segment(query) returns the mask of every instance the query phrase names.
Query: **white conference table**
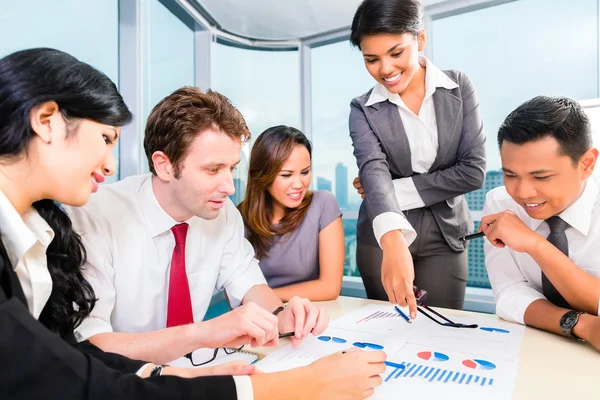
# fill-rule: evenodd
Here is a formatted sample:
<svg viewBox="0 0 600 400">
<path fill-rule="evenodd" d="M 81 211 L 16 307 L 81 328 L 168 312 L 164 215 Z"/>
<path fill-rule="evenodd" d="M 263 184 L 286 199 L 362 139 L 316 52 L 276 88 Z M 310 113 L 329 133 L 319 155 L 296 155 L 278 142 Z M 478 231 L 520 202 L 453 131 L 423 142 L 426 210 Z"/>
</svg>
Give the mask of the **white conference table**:
<svg viewBox="0 0 600 400">
<path fill-rule="evenodd" d="M 517 400 L 526 399 L 600 399 L 600 353 L 590 345 L 532 328 L 527 326 L 519 355 L 519 365 L 513 399 Z M 375 303 L 390 304 L 383 302 L 359 298 L 341 296 L 337 300 L 317 303 L 329 311 L 332 320 L 366 305 Z M 492 321 L 498 320 L 497 315 L 442 309 L 442 314 L 450 316 L 477 316 L 478 320 L 485 319 Z M 249 351 L 257 353 L 261 359 L 278 347 L 260 347 Z M 288 343 L 290 339 L 282 339 L 280 346 Z"/>
</svg>

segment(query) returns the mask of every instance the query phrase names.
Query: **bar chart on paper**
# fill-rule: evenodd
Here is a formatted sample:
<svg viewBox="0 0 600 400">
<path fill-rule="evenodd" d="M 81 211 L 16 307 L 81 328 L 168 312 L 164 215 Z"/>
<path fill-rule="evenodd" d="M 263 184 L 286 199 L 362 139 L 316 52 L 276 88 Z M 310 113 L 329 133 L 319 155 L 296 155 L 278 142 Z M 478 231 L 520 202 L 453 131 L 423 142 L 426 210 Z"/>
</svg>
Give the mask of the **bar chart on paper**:
<svg viewBox="0 0 600 400">
<path fill-rule="evenodd" d="M 433 366 L 429 366 L 417 363 L 403 362 L 399 365 L 405 365 L 405 369 L 399 368 L 394 368 L 384 379 L 384 383 L 392 379 L 409 379 L 413 378 L 422 379 L 430 383 L 435 382 L 446 384 L 475 385 L 484 386 L 493 386 L 494 378 L 487 377 Z"/>
<path fill-rule="evenodd" d="M 372 321 L 393 318 L 401 318 L 401 317 L 397 312 L 391 313 L 393 312 L 378 311 L 376 311 L 363 318 L 359 319 L 356 323 L 356 324 L 365 323 Z"/>
<path fill-rule="evenodd" d="M 416 318 L 409 323 L 391 306 L 376 304 L 370 304 L 335 320 L 330 325 L 338 328 L 380 335 L 391 335 L 405 339 L 417 334 L 428 326 L 431 322 L 425 318 Z M 401 308 L 405 314 L 409 314 L 408 309 Z"/>
<path fill-rule="evenodd" d="M 477 357 L 471 354 L 433 348 L 409 343 L 391 358 L 392 366 L 388 367 L 382 377 L 384 382 L 375 391 L 373 399 L 386 399 L 397 398 L 397 393 L 402 393 L 404 398 L 411 398 L 415 396 L 422 398 L 441 398 L 482 399 L 510 399 L 514 388 L 517 366 L 517 361 L 501 360 L 490 360 Z"/>
</svg>

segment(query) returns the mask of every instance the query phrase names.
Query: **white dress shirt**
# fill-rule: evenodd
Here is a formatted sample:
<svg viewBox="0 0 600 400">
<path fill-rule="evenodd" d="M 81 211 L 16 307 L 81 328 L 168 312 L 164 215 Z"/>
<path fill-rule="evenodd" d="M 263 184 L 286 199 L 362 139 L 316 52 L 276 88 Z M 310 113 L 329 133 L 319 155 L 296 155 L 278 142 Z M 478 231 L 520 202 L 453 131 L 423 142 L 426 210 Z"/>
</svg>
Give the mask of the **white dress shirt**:
<svg viewBox="0 0 600 400">
<path fill-rule="evenodd" d="M 399 94 L 389 92 L 382 84 L 376 83 L 366 104 L 368 106 L 388 100 L 397 106 L 408 139 L 411 155 L 412 172 L 420 174 L 428 172 L 437 155 L 438 147 L 438 135 L 434 101 L 432 97 L 438 87 L 453 89 L 459 87 L 455 82 L 423 56 L 419 56 L 419 62 L 425 69 L 425 95 L 418 116 L 406 106 Z M 401 229 L 409 245 L 416 237 L 415 230 L 402 214 L 388 212 L 379 215 L 373 221 L 373 228 L 378 244 L 383 235 L 392 230 Z M 402 211 L 424 207 L 425 205 L 414 184 L 412 177 L 393 179 L 396 197 Z"/>
<path fill-rule="evenodd" d="M 33 207 L 21 216 L 1 190 L 0 193 L 0 213 L 1 239 L 5 246 L 8 256 L 22 287 L 29 310 L 35 319 L 38 319 L 50 296 L 53 285 L 47 265 L 46 251 L 54 236 L 54 232 L 48 224 Z"/>
<path fill-rule="evenodd" d="M 81 235 L 87 251 L 86 277 L 93 286 L 98 300 L 91 314 L 76 331 L 78 340 L 83 340 L 100 333 L 113 331 L 126 332 L 149 332 L 166 327 L 170 263 L 175 243 L 171 228 L 178 223 L 161 208 L 153 192 L 151 175 L 141 175 L 127 178 L 112 184 L 102 186 L 85 207 L 68 209 L 75 228 Z M 226 291 L 232 308 L 239 306 L 244 296 L 253 286 L 266 283 L 254 254 L 253 248 L 245 238 L 242 218 L 234 204 L 228 199 L 216 219 L 210 220 L 193 217 L 186 221 L 189 225 L 185 251 L 186 269 L 190 288 L 194 320 L 202 321 L 208 308 L 215 288 Z M 252 399 L 251 381 L 248 377 L 234 377 L 238 391 L 238 399 Z"/>
<path fill-rule="evenodd" d="M 497 314 L 506 320 L 523 324 L 525 311 L 534 300 L 546 298 L 542 293 L 541 269 L 528 253 L 517 252 L 507 247 L 501 249 L 493 246 L 486 238 L 484 246 L 486 266 L 494 294 Z M 569 246 L 569 258 L 579 267 L 589 274 L 600 279 L 600 253 L 597 248 L 600 241 L 600 191 L 597 183 L 590 177 L 582 194 L 576 202 L 559 215 L 569 226 L 565 232 Z M 529 217 L 525 210 L 512 199 L 504 187 L 498 187 L 487 193 L 483 215 L 493 214 L 510 209 L 531 229 L 546 238 L 551 230 L 546 222 Z"/>
</svg>

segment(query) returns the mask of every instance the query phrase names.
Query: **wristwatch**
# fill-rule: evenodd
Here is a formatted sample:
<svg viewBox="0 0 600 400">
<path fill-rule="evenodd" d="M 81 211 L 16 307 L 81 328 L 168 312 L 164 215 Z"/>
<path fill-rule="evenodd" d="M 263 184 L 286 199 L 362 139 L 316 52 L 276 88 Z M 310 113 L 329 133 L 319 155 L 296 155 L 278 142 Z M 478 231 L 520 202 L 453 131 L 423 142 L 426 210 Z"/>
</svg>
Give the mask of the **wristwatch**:
<svg viewBox="0 0 600 400">
<path fill-rule="evenodd" d="M 278 307 L 274 310 L 273 310 L 272 314 L 276 316 L 277 315 L 282 311 L 285 310 L 286 306 L 286 304 L 284 304 Z"/>
<path fill-rule="evenodd" d="M 587 314 L 582 311 L 578 311 L 570 310 L 564 314 L 561 318 L 560 322 L 560 326 L 561 332 L 567 336 L 574 338 L 578 340 L 583 341 L 583 339 L 579 338 L 573 333 L 573 329 L 578 322 L 581 314 Z"/>
</svg>

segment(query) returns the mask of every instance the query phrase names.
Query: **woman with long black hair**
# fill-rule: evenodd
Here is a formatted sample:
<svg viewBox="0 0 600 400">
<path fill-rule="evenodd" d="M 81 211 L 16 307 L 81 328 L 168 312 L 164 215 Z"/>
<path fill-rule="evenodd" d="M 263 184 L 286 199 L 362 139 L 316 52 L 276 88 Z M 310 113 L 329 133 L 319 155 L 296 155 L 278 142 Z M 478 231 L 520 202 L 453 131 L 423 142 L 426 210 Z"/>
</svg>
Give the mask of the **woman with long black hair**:
<svg viewBox="0 0 600 400">
<path fill-rule="evenodd" d="M 81 273 L 86 251 L 59 203 L 77 207 L 85 204 L 105 177 L 114 173 L 112 149 L 118 138 L 121 126 L 129 122 L 132 116 L 113 83 L 101 72 L 63 52 L 41 48 L 16 52 L 0 60 L 0 353 L 6 365 L 0 377 L 0 392 L 9 399 L 51 398 L 72 399 L 126 399 L 208 398 L 213 399 L 274 398 L 364 398 L 382 379 L 377 375 L 385 370 L 383 353 L 352 351 L 327 357 L 306 367 L 274 374 L 258 374 L 247 377 L 215 376 L 186 379 L 159 375 L 176 375 L 187 377 L 203 374 L 202 370 L 190 370 L 159 366 L 104 352 L 86 341 L 77 344 L 72 330 L 90 313 L 95 301 L 94 291 Z M 297 385 L 304 389 L 294 397 L 288 388 Z"/>
</svg>

